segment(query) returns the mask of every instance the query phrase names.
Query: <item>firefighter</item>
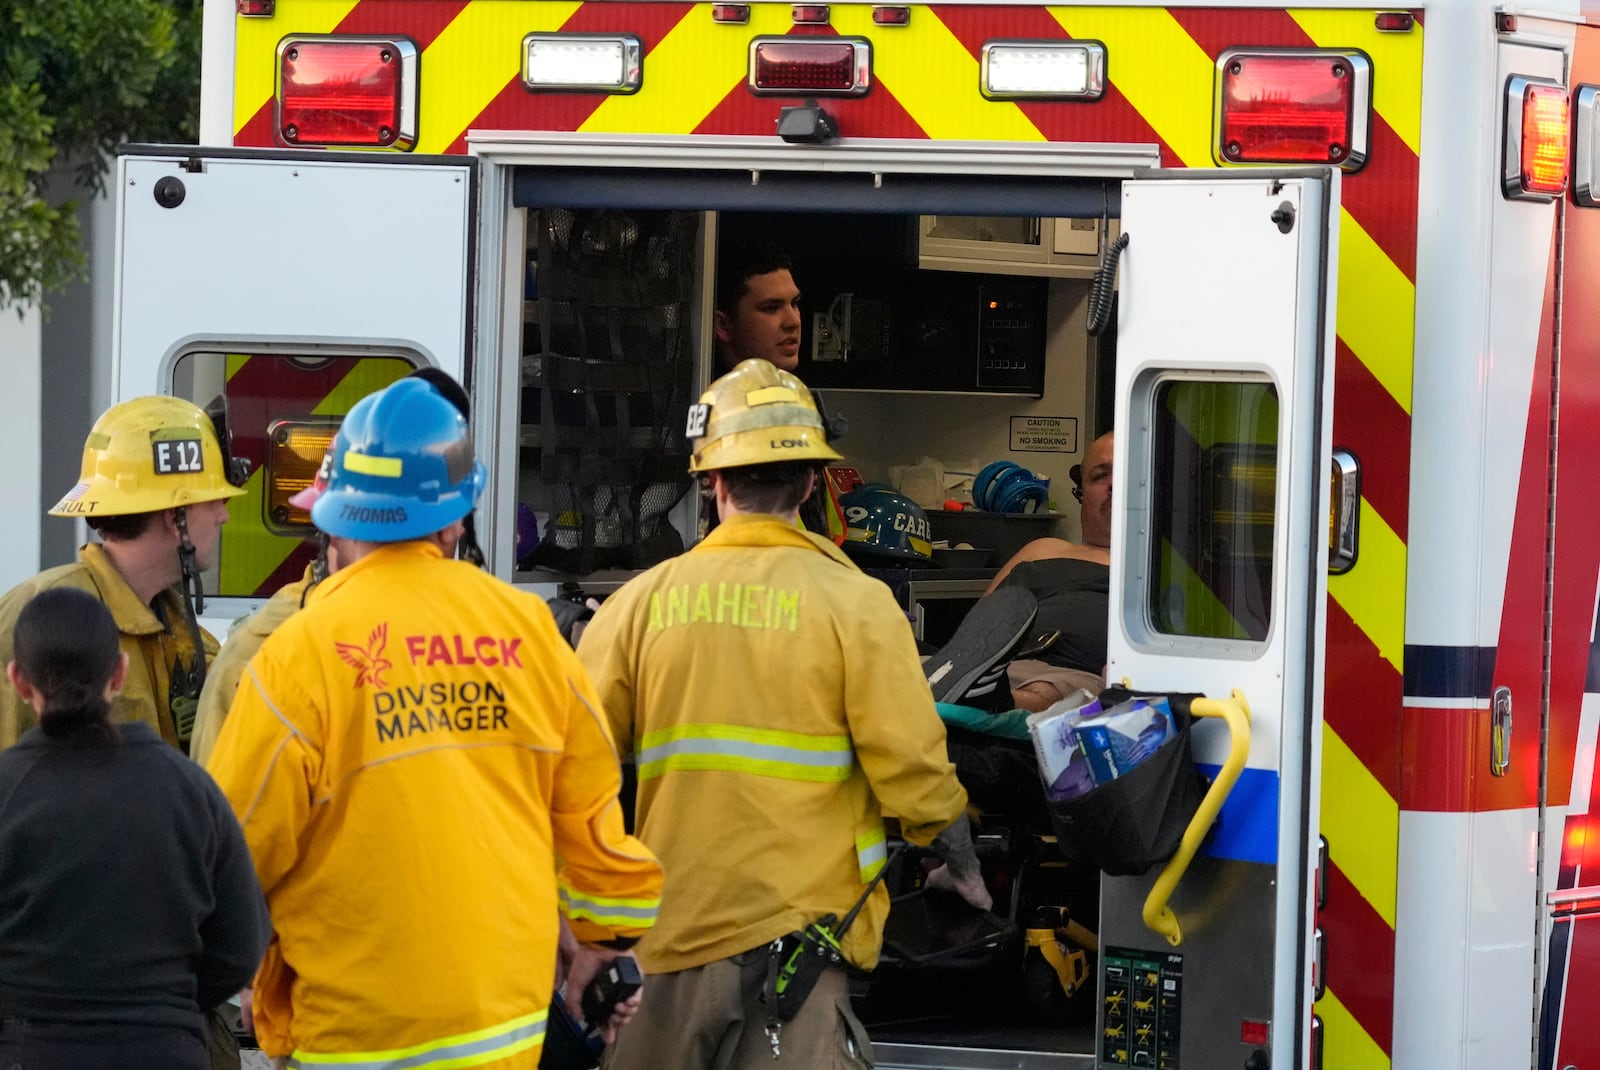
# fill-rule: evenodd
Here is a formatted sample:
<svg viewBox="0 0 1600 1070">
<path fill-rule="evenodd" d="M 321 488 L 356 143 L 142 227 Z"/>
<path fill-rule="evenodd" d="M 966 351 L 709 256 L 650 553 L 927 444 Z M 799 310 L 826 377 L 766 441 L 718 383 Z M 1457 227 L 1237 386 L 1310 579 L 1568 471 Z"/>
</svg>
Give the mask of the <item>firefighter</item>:
<svg viewBox="0 0 1600 1070">
<path fill-rule="evenodd" d="M 556 963 L 558 909 L 586 949 L 568 977 L 578 987 L 650 927 L 659 903 L 661 869 L 645 846 L 625 833 L 618 801 L 619 763 L 591 684 L 542 602 L 443 552 L 459 535 L 487 477 L 460 413 L 429 384 L 409 377 L 357 402 L 336 435 L 327 486 L 312 508 L 312 521 L 331 538 L 342 565 L 268 638 L 249 665 L 208 766 L 240 818 L 271 913 L 275 937 L 254 986 L 254 1027 L 264 1051 L 304 1066 L 363 1065 L 534 1067 L 538 1062 Z"/>
<path fill-rule="evenodd" d="M 651 975 L 651 998 L 605 1058 L 610 1069 L 769 1066 L 776 1042 L 784 1066 L 871 1065 L 870 1046 L 849 1007 L 845 972 L 828 968 L 791 1023 L 771 1022 L 761 998 L 779 958 L 769 947 L 828 914 L 844 917 L 885 863 L 884 810 L 897 815 L 904 838 L 917 845 L 936 843 L 966 900 L 982 908 L 990 905 L 971 844 L 965 796 L 945 755 L 945 740 L 907 621 L 884 584 L 861 573 L 833 543 L 795 527 L 796 511 L 819 477 L 820 463 L 836 459 L 808 391 L 799 379 L 766 361 L 749 359 L 715 382 L 690 411 L 691 466 L 722 517 L 722 524 L 695 548 L 636 577 L 603 603 L 580 640 L 579 655 L 594 678 L 620 749 L 633 752 L 638 771 L 637 830 L 663 861 L 668 885 L 660 922 L 640 943 L 639 956 Z M 889 897 L 879 884 L 841 943 L 844 959 L 867 970 L 878 961 Z"/>
<path fill-rule="evenodd" d="M 211 665 L 201 697 L 190 747 L 191 757 L 203 764 L 208 760 L 246 666 L 268 636 L 293 613 L 302 608 L 312 586 L 338 568 L 337 552 L 330 547 L 325 533 L 316 533 L 317 556 L 300 577 L 278 589 L 260 609 L 234 626 Z M 464 419 L 470 420 L 470 406 L 467 394 L 451 375 L 437 368 L 428 367 L 412 372 L 410 376 L 428 381 L 459 410 Z M 473 513 L 468 512 L 458 545 L 441 547 L 445 557 L 458 556 L 480 567 L 484 560 L 476 539 Z M 325 487 L 331 455 L 325 458 L 313 483 L 292 497 L 289 504 L 308 512 Z"/>
<path fill-rule="evenodd" d="M 235 624 L 213 660 L 202 691 L 189 751 L 195 761 L 204 764 L 208 762 L 245 669 L 266 638 L 303 606 L 312 586 L 337 568 L 337 555 L 331 548 L 322 547 L 316 561 L 307 566 L 302 576 L 278 589 L 258 610 Z M 294 497 L 299 500 L 312 489 L 308 488 Z"/>
<path fill-rule="evenodd" d="M 90 592 L 107 605 L 118 627 L 130 664 L 123 692 L 115 706 L 120 720 L 147 722 L 172 746 L 186 747 L 208 659 L 217 651 L 216 641 L 196 624 L 195 610 L 181 585 L 187 580 L 198 588 L 199 573 L 214 565 L 221 528 L 228 518 L 227 500 L 244 492 L 229 477 L 242 479 L 228 457 L 211 415 L 187 401 L 166 395 L 136 398 L 109 408 L 94 424 L 85 445 L 79 482 L 49 511 L 52 516 L 82 516 L 100 539 L 80 547 L 77 562 L 45 571 L 0 597 L 0 662 L 11 658 L 11 632 L 22 606 L 41 590 L 65 585 Z M 11 746 L 34 721 L 32 712 L 14 693 L 0 697 L 0 745 Z"/>
</svg>

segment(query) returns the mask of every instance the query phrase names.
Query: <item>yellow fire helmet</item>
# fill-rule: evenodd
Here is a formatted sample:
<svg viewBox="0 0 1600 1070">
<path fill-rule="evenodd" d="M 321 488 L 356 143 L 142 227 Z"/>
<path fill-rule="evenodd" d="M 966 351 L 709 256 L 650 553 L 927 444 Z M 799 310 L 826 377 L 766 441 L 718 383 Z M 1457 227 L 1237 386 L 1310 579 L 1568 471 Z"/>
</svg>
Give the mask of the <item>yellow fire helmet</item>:
<svg viewBox="0 0 1600 1070">
<path fill-rule="evenodd" d="M 112 516 L 145 513 L 237 496 L 245 490 L 229 481 L 231 465 L 219 441 L 212 417 L 191 402 L 168 395 L 138 397 L 109 408 L 96 422 L 86 439 L 79 482 L 48 512 L 54 516 Z"/>
<path fill-rule="evenodd" d="M 808 389 L 797 377 L 765 360 L 749 358 L 712 383 L 696 405 L 690 406 L 686 434 L 694 451 L 689 470 L 695 473 L 735 467 L 794 461 L 826 461 L 842 459 L 827 443 L 821 417 Z"/>
</svg>

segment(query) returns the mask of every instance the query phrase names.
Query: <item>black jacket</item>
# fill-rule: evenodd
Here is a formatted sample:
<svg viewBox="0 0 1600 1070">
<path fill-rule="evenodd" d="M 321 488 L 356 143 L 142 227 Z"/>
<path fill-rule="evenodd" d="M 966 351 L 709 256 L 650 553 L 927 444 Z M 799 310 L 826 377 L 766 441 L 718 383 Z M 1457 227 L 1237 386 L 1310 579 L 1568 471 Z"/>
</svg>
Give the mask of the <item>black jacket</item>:
<svg viewBox="0 0 1600 1070">
<path fill-rule="evenodd" d="M 238 823 L 211 776 L 167 744 L 144 723 L 120 725 L 121 746 L 51 741 L 36 727 L 0 755 L 0 1017 L 55 1022 L 99 1022 L 202 1027 L 202 1014 L 250 983 L 270 935 L 266 909 Z"/>
</svg>

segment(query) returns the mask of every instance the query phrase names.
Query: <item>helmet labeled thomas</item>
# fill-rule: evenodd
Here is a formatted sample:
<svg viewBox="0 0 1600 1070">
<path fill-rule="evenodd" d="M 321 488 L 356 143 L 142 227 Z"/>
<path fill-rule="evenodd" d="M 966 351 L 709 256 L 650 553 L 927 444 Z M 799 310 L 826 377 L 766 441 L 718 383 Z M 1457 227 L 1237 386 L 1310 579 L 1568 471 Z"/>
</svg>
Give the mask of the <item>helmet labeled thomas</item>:
<svg viewBox="0 0 1600 1070">
<path fill-rule="evenodd" d="M 459 411 L 464 419 L 470 420 L 470 401 L 463 387 L 447 372 L 431 366 L 426 366 L 408 373 L 408 377 L 424 380 L 434 386 L 437 391 Z M 322 459 L 312 482 L 288 498 L 288 504 L 309 513 L 317 500 L 326 490 L 334 459 L 333 447 L 331 442 Z"/>
<path fill-rule="evenodd" d="M 735 467 L 797 461 L 823 461 L 843 459 L 827 443 L 823 423 L 810 392 L 797 377 L 764 360 L 750 358 L 712 383 L 697 404 L 690 406 L 686 435 L 694 451 L 689 470 L 695 473 Z"/>
<path fill-rule="evenodd" d="M 396 542 L 428 536 L 465 517 L 475 505 L 486 480 L 486 467 L 475 458 L 468 426 L 461 413 L 428 382 L 406 377 L 356 403 L 343 421 L 333 443 L 325 490 L 312 505 L 313 524 L 330 535 L 370 542 Z"/>
<path fill-rule="evenodd" d="M 874 483 L 857 487 L 840 498 L 839 503 L 846 522 L 844 549 L 860 563 L 868 565 L 904 565 L 925 564 L 931 561 L 931 531 L 927 515 L 921 506 L 886 484 Z"/>
<path fill-rule="evenodd" d="M 212 418 L 194 404 L 173 396 L 155 395 L 132 399 L 109 408 L 95 423 L 85 441 L 79 482 L 48 511 L 51 516 L 110 516 L 140 514 L 243 495 L 243 488 L 229 481 L 240 476 L 221 446 Z"/>
</svg>

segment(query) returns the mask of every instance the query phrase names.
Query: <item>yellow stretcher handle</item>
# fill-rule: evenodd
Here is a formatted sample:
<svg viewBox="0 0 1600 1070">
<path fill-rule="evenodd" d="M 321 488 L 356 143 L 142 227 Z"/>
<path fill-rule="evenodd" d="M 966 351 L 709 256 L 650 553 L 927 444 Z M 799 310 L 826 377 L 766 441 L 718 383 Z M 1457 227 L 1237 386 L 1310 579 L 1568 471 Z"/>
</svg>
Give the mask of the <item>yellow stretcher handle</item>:
<svg viewBox="0 0 1600 1070">
<path fill-rule="evenodd" d="M 1250 748 L 1250 709 L 1241 690 L 1233 689 L 1229 699 L 1196 698 L 1191 703 L 1191 716 L 1222 718 L 1229 728 L 1231 743 L 1228 755 L 1190 822 L 1173 857 L 1169 859 L 1145 900 L 1142 916 L 1147 927 L 1166 938 L 1173 947 L 1181 944 L 1182 937 L 1177 917 L 1168 905 L 1168 901 L 1246 764 Z"/>
</svg>

